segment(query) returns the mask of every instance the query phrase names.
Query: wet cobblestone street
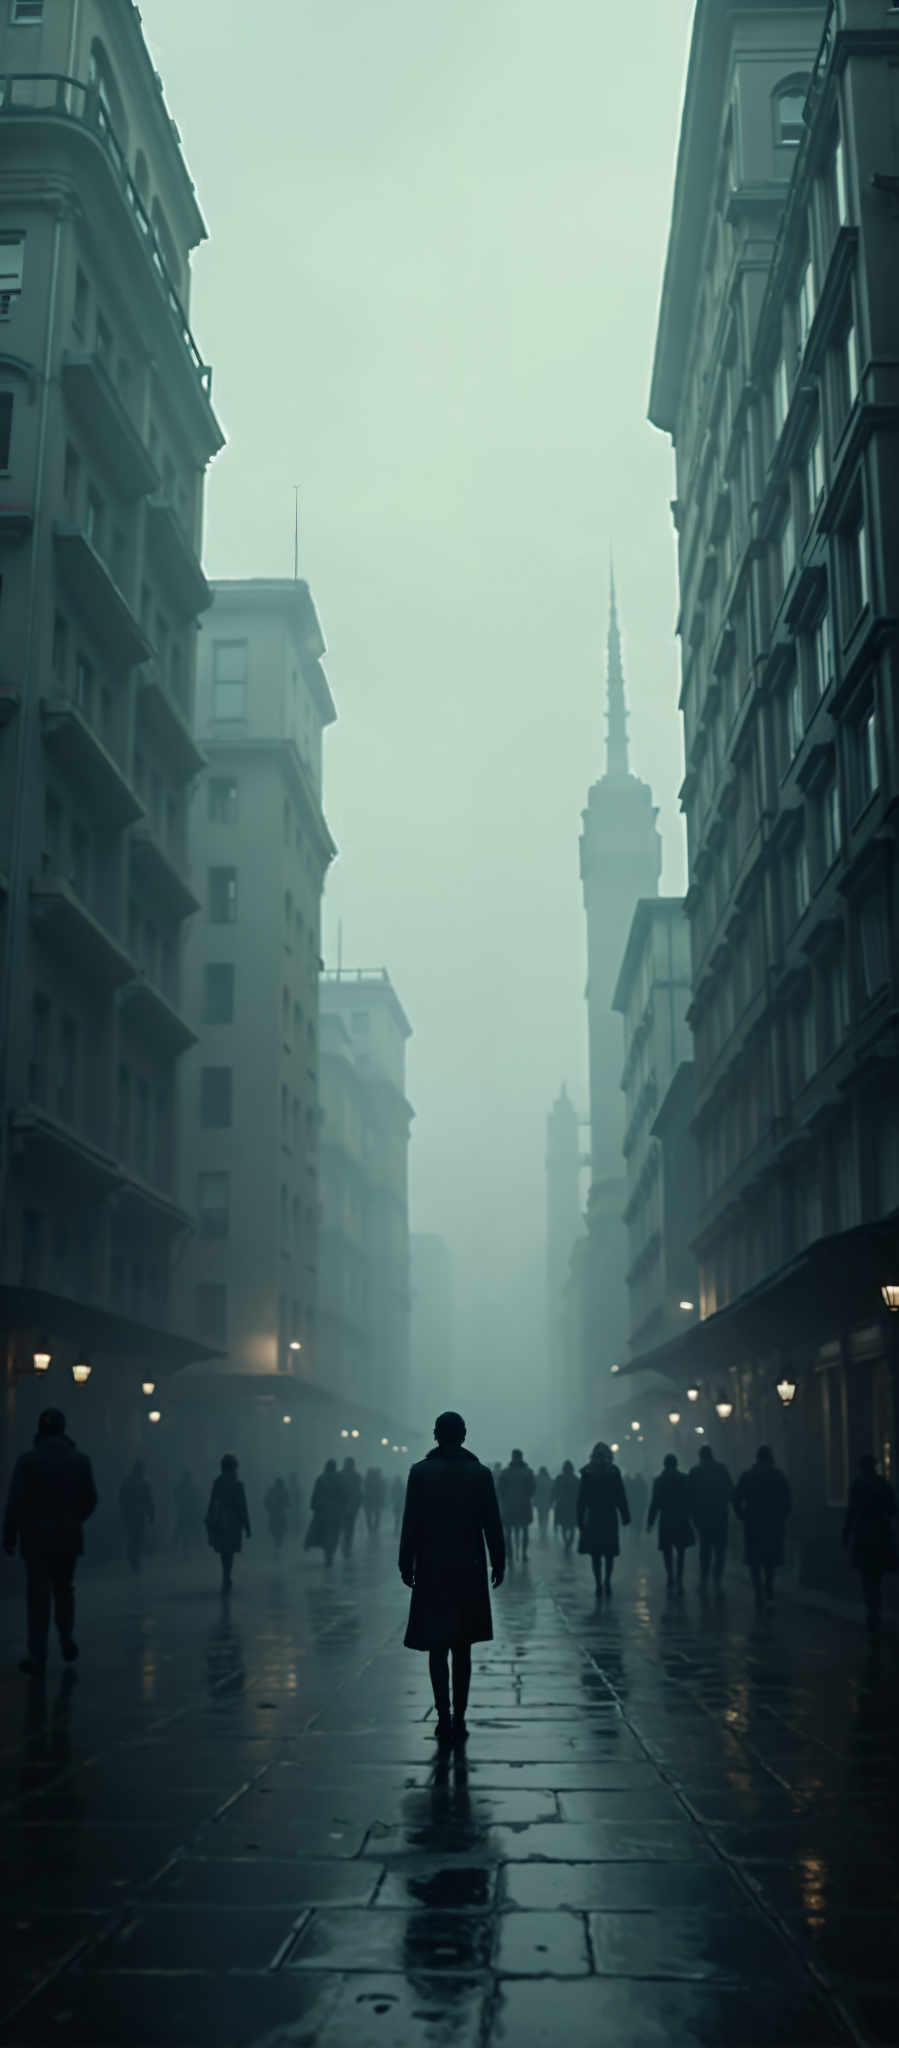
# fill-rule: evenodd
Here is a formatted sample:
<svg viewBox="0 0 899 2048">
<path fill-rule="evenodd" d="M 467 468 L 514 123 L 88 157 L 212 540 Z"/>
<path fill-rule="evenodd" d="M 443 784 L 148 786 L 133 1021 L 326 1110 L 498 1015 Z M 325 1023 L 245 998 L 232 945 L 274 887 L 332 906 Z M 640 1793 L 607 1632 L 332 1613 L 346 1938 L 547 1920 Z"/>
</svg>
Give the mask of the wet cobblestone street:
<svg viewBox="0 0 899 2048">
<path fill-rule="evenodd" d="M 52 1662 L 46 1688 L 19 1676 L 21 1608 L 2 1606 L 3 1909 L 8 1935 L 1 2043 L 246 2048 L 315 2042 L 323 2048 L 460 2048 L 678 2044 L 895 2043 L 899 2038 L 896 1708 L 897 1641 L 887 1637 L 878 1669 L 858 1627 L 786 1602 L 760 1622 L 739 1569 L 721 1602 L 667 1601 L 654 1549 L 630 1541 L 612 1600 L 596 1605 L 585 1562 L 546 1549 L 512 1572 L 494 1602 L 496 1641 L 476 1648 L 467 1754 L 435 1759 L 426 1659 L 401 1649 L 407 1597 L 393 1568 L 394 1543 L 386 1536 L 331 1572 L 290 1549 L 277 1566 L 261 1542 L 242 1558 L 229 1613 L 220 1606 L 211 1554 L 171 1569 L 152 1563 L 141 1582 L 85 1570 L 80 1587 L 78 1676 Z"/>
</svg>

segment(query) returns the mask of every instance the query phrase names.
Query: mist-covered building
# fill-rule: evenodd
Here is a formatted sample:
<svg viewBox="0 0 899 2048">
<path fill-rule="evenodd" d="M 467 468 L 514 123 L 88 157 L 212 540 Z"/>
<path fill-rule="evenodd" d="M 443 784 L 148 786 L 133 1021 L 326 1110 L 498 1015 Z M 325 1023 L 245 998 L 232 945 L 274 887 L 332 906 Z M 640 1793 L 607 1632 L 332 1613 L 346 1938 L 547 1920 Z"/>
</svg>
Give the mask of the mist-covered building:
<svg viewBox="0 0 899 2048">
<path fill-rule="evenodd" d="M 894 1475 L 897 1415 L 896 1344 L 880 1288 L 895 1278 L 899 1205 L 899 897 L 893 817 L 899 796 L 897 479 L 899 304 L 895 288 L 895 208 L 899 155 L 894 109 L 899 20 L 874 0 L 766 7 L 707 0 L 696 11 L 652 385 L 651 419 L 673 437 L 676 453 L 689 884 L 700 1198 L 697 1238 L 702 1322 L 672 1354 L 671 1373 L 725 1383 L 745 1446 L 768 1436 L 782 1444 L 812 1536 L 803 1555 L 806 1576 L 839 1573 L 839 1524 L 857 1453 L 870 1449 Z"/>
<path fill-rule="evenodd" d="M 0 31 L 0 562 L 3 644 L 0 659 L 0 1281 L 10 1403 L 64 1398 L 78 1356 L 93 1368 L 78 1397 L 97 1437 L 107 1402 L 120 1392 L 139 1405 L 141 1379 L 159 1380 L 199 1351 L 176 1313 L 174 1271 L 190 1225 L 189 1200 L 179 1177 L 179 1062 L 192 1041 L 182 963 L 184 927 L 195 910 L 186 827 L 189 786 L 203 764 L 192 732 L 197 624 L 211 597 L 201 566 L 204 470 L 224 440 L 211 403 L 211 373 L 189 328 L 191 253 L 207 232 L 135 7 L 112 0 L 4 6 Z M 35 1386 L 25 1379 L 36 1349 L 51 1353 L 50 1371 Z"/>
<path fill-rule="evenodd" d="M 590 1184 L 587 1205 L 587 1246 L 579 1263 L 582 1285 L 578 1321 L 581 1337 L 572 1422 L 579 1431 L 588 1435 L 610 1366 L 626 1353 L 628 1337 L 627 1242 L 623 1213 L 627 1197 L 622 1155 L 624 1120 L 621 1092 L 621 1023 L 613 1008 L 614 995 L 636 901 L 657 895 L 661 864 L 661 844 L 650 787 L 630 772 L 625 683 L 614 587 L 612 583 L 608 641 L 606 766 L 604 774 L 591 786 L 582 819 L 580 866 L 587 925 L 587 1000 L 590 1104 Z"/>
<path fill-rule="evenodd" d="M 444 1238 L 436 1233 L 412 1233 L 410 1237 L 411 1349 L 411 1405 L 424 1434 L 428 1436 L 433 1418 L 440 1410 L 455 1406 L 455 1295 L 452 1253 Z"/>
<path fill-rule="evenodd" d="M 581 1122 L 564 1084 L 546 1118 L 545 1184 L 546 1198 L 546 1253 L 545 1298 L 547 1376 L 553 1398 L 567 1410 L 579 1396 L 580 1341 L 578 1336 L 576 1303 L 579 1292 L 573 1270 L 577 1247 L 585 1232 L 581 1196 L 582 1158 Z"/>
<path fill-rule="evenodd" d="M 687 1019 L 691 996 L 689 929 L 681 898 L 641 899 L 636 908 L 613 1000 L 623 1021 L 624 1055 L 621 1084 L 625 1099 L 624 1153 L 627 1187 L 624 1215 L 628 1238 L 629 1352 L 643 1353 L 680 1330 L 696 1295 L 696 1274 L 692 1254 L 685 1252 L 685 1220 L 687 1241 L 696 1220 L 695 1143 L 667 1099 L 676 1077 L 692 1058 L 692 1039 Z"/>
<path fill-rule="evenodd" d="M 337 716 L 322 664 L 325 640 L 305 581 L 259 578 L 217 581 L 199 648 L 196 722 L 206 764 L 194 790 L 190 823 L 191 868 L 200 908 L 190 928 L 186 967 L 189 1008 L 197 1041 L 184 1067 L 184 1177 L 197 1227 L 182 1268 L 186 1313 L 222 1358 L 211 1373 L 185 1375 L 177 1393 L 184 1399 L 191 1384 L 208 1384 L 213 1401 L 251 1401 L 257 1427 L 260 1402 L 268 1402 L 272 1430 L 291 1427 L 293 1443 L 314 1433 L 327 1385 L 317 1334 L 319 1239 L 319 980 L 322 885 L 335 849 L 322 808 L 323 732 Z"/>
<path fill-rule="evenodd" d="M 408 1447 L 418 1427 L 412 1401 L 410 1361 L 410 1282 L 408 1152 L 413 1111 L 406 1097 L 406 1044 L 412 1029 L 386 970 L 338 970 L 323 973 L 319 991 L 321 1027 L 321 1198 L 319 1355 L 322 1380 L 339 1395 L 342 1429 L 359 1431 L 357 1450 L 365 1465 L 391 1460 L 395 1443 Z"/>
</svg>

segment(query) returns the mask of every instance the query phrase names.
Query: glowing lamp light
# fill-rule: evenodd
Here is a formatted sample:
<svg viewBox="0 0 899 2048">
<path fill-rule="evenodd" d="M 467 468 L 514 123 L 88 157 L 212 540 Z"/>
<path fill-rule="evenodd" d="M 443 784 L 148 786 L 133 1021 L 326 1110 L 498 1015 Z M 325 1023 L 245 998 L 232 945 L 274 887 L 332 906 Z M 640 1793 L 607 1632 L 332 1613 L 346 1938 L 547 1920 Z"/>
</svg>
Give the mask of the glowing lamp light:
<svg viewBox="0 0 899 2048">
<path fill-rule="evenodd" d="M 407 1446 L 403 1445 L 400 1448 L 402 1454 L 407 1454 Z"/>
<path fill-rule="evenodd" d="M 358 1439 L 360 1433 L 358 1428 L 353 1428 L 350 1433 L 353 1439 Z"/>
<path fill-rule="evenodd" d="M 682 1299 L 679 1303 L 680 1310 L 684 1312 L 693 1312 L 695 1305 L 693 1301 L 688 1299 Z"/>
<path fill-rule="evenodd" d="M 640 1425 L 639 1421 L 633 1420 L 630 1425 L 632 1431 L 636 1433 L 640 1431 Z"/>
<path fill-rule="evenodd" d="M 729 1400 L 726 1396 L 722 1394 L 718 1398 L 715 1403 L 715 1410 L 717 1415 L 721 1421 L 725 1421 L 730 1418 L 733 1412 L 733 1402 Z"/>
<path fill-rule="evenodd" d="M 286 1425 L 290 1424 L 293 1418 L 288 1414 L 282 1415 L 282 1423 Z"/>
<path fill-rule="evenodd" d="M 618 1454 L 620 1447 L 618 1443 L 613 1443 L 609 1446 L 613 1454 Z"/>
<path fill-rule="evenodd" d="M 41 1373 L 45 1372 L 49 1369 L 51 1362 L 51 1353 L 46 1349 L 41 1348 L 34 1351 L 33 1356 L 33 1365 L 35 1371 Z"/>
<path fill-rule="evenodd" d="M 149 1412 L 149 1421 L 154 1424 L 158 1424 L 161 1420 L 161 1411 L 155 1409 L 150 1411 Z"/>
<path fill-rule="evenodd" d="M 344 1428 L 340 1431 L 341 1438 L 346 1439 L 348 1438 L 350 1433 L 348 1429 Z"/>
<path fill-rule="evenodd" d="M 72 1375 L 76 1384 L 85 1384 L 90 1376 L 92 1368 L 90 1363 L 81 1356 L 72 1367 Z"/>
<path fill-rule="evenodd" d="M 672 1426 L 676 1426 L 680 1420 L 680 1411 L 672 1410 L 674 1411 L 669 1411 L 668 1418 L 669 1422 Z"/>
<path fill-rule="evenodd" d="M 695 1433 L 700 1436 L 703 1436 L 705 1433 L 703 1425 L 696 1425 L 695 1428 Z"/>
<path fill-rule="evenodd" d="M 783 1406 L 789 1408 L 796 1394 L 796 1383 L 785 1377 L 777 1383 L 777 1392 Z"/>
<path fill-rule="evenodd" d="M 301 1340 L 296 1339 L 292 1339 L 289 1344 L 289 1349 L 293 1352 L 298 1353 L 302 1348 Z"/>
<path fill-rule="evenodd" d="M 694 1384 L 687 1388 L 686 1392 L 688 1401 L 694 1404 L 699 1398 L 700 1389 Z"/>
<path fill-rule="evenodd" d="M 399 1452 L 399 1447 L 396 1443 L 392 1446 L 392 1450 L 395 1454 Z"/>
<path fill-rule="evenodd" d="M 881 1288 L 882 1299 L 886 1308 L 892 1312 L 899 1312 L 899 1283 L 884 1283 Z"/>
<path fill-rule="evenodd" d="M 382 1447 L 388 1447 L 389 1443 L 389 1439 L 385 1436 L 380 1439 Z"/>
<path fill-rule="evenodd" d="M 144 1395 L 148 1397 L 152 1396 L 155 1391 L 155 1381 L 148 1380 L 141 1383 L 141 1390 Z"/>
<path fill-rule="evenodd" d="M 618 1374 L 620 1371 L 620 1365 L 616 1363 L 610 1366 L 610 1372 L 613 1374 Z"/>
</svg>

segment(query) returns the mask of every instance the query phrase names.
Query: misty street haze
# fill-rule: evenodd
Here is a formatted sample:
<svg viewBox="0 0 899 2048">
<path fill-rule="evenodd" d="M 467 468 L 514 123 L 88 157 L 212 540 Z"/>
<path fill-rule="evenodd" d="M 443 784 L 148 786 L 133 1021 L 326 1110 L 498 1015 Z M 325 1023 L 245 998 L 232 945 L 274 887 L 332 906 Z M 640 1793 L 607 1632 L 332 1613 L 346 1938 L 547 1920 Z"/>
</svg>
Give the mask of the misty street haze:
<svg viewBox="0 0 899 2048">
<path fill-rule="evenodd" d="M 229 441 L 208 475 L 205 562 L 211 577 L 292 573 L 294 481 L 301 485 L 301 557 L 325 630 L 338 723 L 327 739 L 327 812 L 340 854 L 325 887 L 323 953 L 334 967 L 339 919 L 350 964 L 389 968 L 414 1026 L 410 1049 L 412 1228 L 447 1238 L 456 1261 L 456 1388 L 504 1442 L 506 1405 L 543 1425 L 544 1116 L 563 1079 L 586 1117 L 585 956 L 576 831 L 589 784 L 602 772 L 609 549 L 614 549 L 630 708 L 632 765 L 660 802 L 664 892 L 683 889 L 675 581 L 670 448 L 644 419 L 692 0 L 654 0 L 643 10 L 598 7 L 589 0 L 432 0 L 275 0 L 262 17 L 230 0 L 144 0 L 143 25 L 182 135 L 211 238 L 195 255 L 191 325 L 214 345 L 215 401 Z"/>
</svg>

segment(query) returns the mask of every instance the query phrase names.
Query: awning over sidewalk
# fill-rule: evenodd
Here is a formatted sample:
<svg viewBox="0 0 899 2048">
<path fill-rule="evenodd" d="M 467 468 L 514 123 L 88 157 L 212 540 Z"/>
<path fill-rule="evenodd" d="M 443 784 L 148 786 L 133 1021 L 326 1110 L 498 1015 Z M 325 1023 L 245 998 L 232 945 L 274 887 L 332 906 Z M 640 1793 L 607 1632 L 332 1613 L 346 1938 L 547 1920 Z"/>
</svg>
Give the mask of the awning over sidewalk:
<svg viewBox="0 0 899 2048">
<path fill-rule="evenodd" d="M 221 1355 L 193 1337 L 158 1328 L 80 1300 L 43 1289 L 0 1285 L 0 1329 L 30 1337 L 38 1332 L 49 1347 L 61 1343 L 83 1347 L 88 1354 L 118 1354 L 129 1359 L 151 1361 L 156 1379 L 175 1373 L 195 1360 L 210 1361 Z"/>
</svg>

